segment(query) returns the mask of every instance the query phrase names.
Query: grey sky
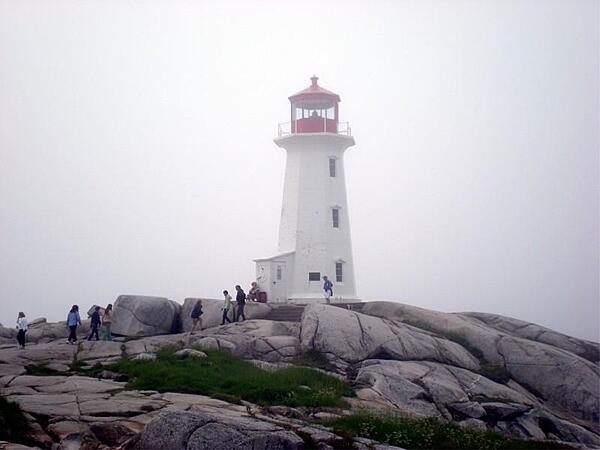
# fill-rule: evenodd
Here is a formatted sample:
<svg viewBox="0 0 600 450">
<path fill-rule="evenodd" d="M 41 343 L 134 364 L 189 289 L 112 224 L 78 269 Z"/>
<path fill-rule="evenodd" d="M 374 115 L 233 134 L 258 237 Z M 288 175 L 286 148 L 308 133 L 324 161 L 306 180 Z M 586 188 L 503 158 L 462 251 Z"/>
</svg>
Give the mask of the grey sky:
<svg viewBox="0 0 600 450">
<path fill-rule="evenodd" d="M 289 120 L 289 95 L 308 86 L 311 74 L 318 74 L 321 85 L 341 95 L 341 119 L 350 121 L 357 145 L 346 153 L 347 185 L 358 293 L 364 299 L 392 299 L 435 310 L 495 312 L 534 322 L 580 337 L 599 340 L 599 3 L 595 1 L 502 1 L 246 2 L 0 1 L 0 323 L 12 325 L 20 309 L 29 316 L 62 321 L 70 305 L 106 304 L 124 293 L 166 296 L 180 302 L 187 296 L 219 297 L 220 291 L 239 283 L 248 286 L 254 274 L 253 258 L 272 254 L 276 249 L 285 156 L 273 143 L 278 123 Z"/>
</svg>

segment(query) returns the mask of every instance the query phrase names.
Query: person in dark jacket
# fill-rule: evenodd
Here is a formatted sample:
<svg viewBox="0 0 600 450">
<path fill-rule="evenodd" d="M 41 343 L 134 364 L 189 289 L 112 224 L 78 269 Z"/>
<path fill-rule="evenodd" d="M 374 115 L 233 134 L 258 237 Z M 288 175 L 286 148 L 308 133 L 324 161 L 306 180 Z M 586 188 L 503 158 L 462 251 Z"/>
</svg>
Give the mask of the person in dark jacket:
<svg viewBox="0 0 600 450">
<path fill-rule="evenodd" d="M 191 317 L 193 322 L 193 326 L 191 332 L 193 335 L 198 324 L 200 324 L 200 331 L 202 328 L 202 319 L 201 317 L 203 313 L 202 308 L 202 304 L 201 300 L 198 300 L 195 305 L 191 313 Z"/>
<path fill-rule="evenodd" d="M 326 304 L 330 304 L 330 300 L 333 295 L 333 283 L 329 280 L 327 276 L 323 276 L 324 283 L 323 287 Z"/>
<path fill-rule="evenodd" d="M 236 285 L 235 288 L 237 292 L 236 297 L 236 313 L 234 319 L 235 322 L 239 321 L 239 317 L 243 317 L 244 321 L 246 318 L 244 313 L 244 309 L 246 301 L 246 295 L 240 285 Z"/>
<path fill-rule="evenodd" d="M 99 335 L 98 331 L 100 324 L 100 306 L 95 306 L 94 311 L 91 316 L 91 322 L 90 326 L 91 330 L 89 335 L 87 339 L 89 341 L 91 341 L 93 336 L 95 335 L 97 342 L 99 339 Z"/>
<path fill-rule="evenodd" d="M 67 327 L 69 328 L 70 332 L 67 343 L 74 344 L 77 340 L 77 336 L 76 331 L 78 325 L 81 325 L 81 321 L 79 313 L 79 309 L 78 305 L 73 305 L 67 316 Z"/>
</svg>

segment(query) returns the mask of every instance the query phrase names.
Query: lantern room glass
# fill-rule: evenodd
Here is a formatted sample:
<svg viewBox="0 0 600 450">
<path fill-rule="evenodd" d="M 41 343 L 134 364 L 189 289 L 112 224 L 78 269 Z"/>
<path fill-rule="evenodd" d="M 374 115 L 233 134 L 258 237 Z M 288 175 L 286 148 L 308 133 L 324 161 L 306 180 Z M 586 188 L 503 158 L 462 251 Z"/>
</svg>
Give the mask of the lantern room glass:
<svg viewBox="0 0 600 450">
<path fill-rule="evenodd" d="M 303 99 L 292 103 L 291 112 L 291 123 L 292 133 L 337 133 L 338 113 L 337 102 L 324 98 L 318 99 Z"/>
</svg>

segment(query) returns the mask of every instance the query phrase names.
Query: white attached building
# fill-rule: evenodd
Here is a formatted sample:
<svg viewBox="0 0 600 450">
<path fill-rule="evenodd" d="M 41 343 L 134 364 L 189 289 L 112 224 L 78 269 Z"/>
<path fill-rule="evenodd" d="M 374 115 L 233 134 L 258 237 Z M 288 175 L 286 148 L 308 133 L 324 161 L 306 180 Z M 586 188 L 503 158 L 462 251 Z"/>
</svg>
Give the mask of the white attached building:
<svg viewBox="0 0 600 450">
<path fill-rule="evenodd" d="M 322 276 L 326 275 L 334 284 L 332 301 L 357 301 L 352 253 L 350 228 L 345 186 L 344 151 L 355 144 L 349 125 L 338 121 L 340 96 L 317 85 L 318 78 L 313 75 L 311 86 L 289 97 L 291 104 L 291 122 L 279 125 L 278 137 L 274 141 L 278 146 L 286 150 L 287 156 L 283 198 L 277 255 L 267 258 L 256 259 L 257 281 L 261 290 L 266 291 L 269 302 L 292 302 L 303 303 L 324 301 Z"/>
</svg>

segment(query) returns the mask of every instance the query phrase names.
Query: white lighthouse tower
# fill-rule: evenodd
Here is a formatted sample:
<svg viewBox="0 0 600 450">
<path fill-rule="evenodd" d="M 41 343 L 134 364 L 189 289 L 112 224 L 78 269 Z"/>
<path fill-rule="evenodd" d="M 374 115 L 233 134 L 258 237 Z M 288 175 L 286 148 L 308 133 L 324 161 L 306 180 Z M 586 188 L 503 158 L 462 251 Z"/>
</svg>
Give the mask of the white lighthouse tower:
<svg viewBox="0 0 600 450">
<path fill-rule="evenodd" d="M 280 147 L 286 150 L 287 156 L 283 198 L 277 255 L 267 258 L 256 259 L 257 281 L 261 290 L 266 291 L 269 302 L 292 302 L 301 303 L 324 302 L 323 276 L 327 276 L 334 284 L 332 301 L 357 301 L 355 285 L 349 218 L 345 188 L 344 151 L 355 144 L 348 123 L 338 122 L 340 96 L 319 86 L 317 77 L 313 76 L 309 87 L 289 97 L 291 105 L 291 121 L 279 126 L 278 137 L 273 141 Z"/>
</svg>

